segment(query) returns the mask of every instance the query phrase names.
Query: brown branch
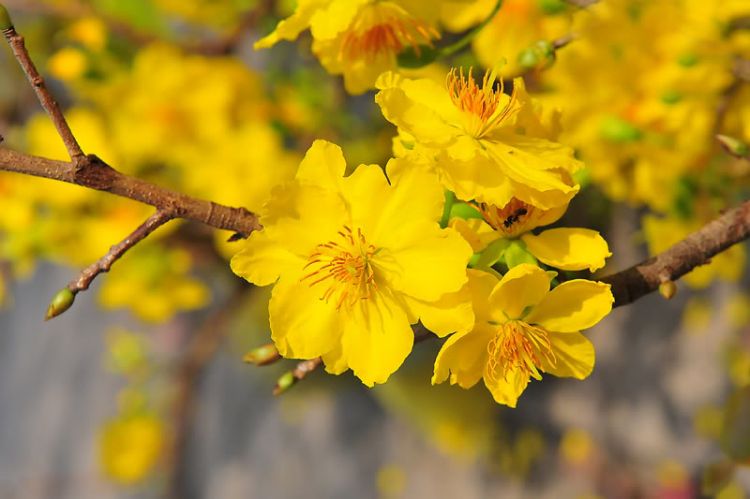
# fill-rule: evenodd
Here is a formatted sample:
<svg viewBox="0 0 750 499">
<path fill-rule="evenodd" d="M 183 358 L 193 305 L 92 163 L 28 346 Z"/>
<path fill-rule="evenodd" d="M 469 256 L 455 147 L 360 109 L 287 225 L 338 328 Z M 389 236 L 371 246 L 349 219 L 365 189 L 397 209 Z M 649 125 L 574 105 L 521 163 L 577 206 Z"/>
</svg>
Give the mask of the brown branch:
<svg viewBox="0 0 750 499">
<path fill-rule="evenodd" d="M 625 306 L 658 289 L 661 283 L 667 281 L 675 281 L 698 266 L 709 263 L 711 258 L 733 245 L 750 237 L 750 200 L 726 212 L 715 220 L 663 252 L 621 272 L 604 277 L 601 281 L 612 285 L 612 290 L 615 300 L 613 307 Z"/>
<path fill-rule="evenodd" d="M 117 245 L 113 246 L 108 253 L 96 262 L 82 271 L 79 277 L 69 283 L 68 288 L 74 295 L 81 291 L 87 290 L 92 282 L 98 275 L 109 271 L 112 265 L 130 249 L 157 229 L 169 221 L 173 218 L 171 213 L 158 208 L 157 211 L 147 219 L 144 223 Z"/>
<path fill-rule="evenodd" d="M 132 177 L 120 173 L 93 155 L 87 156 L 89 165 L 86 169 L 77 171 L 76 166 L 70 163 L 42 158 L 0 148 L 0 170 L 14 172 L 61 181 L 110 193 L 149 205 L 169 213 L 175 218 L 179 218 L 196 221 L 216 228 L 235 232 L 247 236 L 253 231 L 262 229 L 257 216 L 244 208 L 232 208 L 212 202 L 199 199 Z"/>
<path fill-rule="evenodd" d="M 3 31 L 4 35 L 36 94 L 42 106 L 49 116 L 63 141 L 71 159 L 79 169 L 84 167 L 86 162 L 84 153 L 77 142 L 61 111 L 57 102 L 52 96 L 47 87 L 43 78 L 39 73 L 30 57 L 25 45 L 23 37 L 18 34 L 13 26 Z"/>
</svg>

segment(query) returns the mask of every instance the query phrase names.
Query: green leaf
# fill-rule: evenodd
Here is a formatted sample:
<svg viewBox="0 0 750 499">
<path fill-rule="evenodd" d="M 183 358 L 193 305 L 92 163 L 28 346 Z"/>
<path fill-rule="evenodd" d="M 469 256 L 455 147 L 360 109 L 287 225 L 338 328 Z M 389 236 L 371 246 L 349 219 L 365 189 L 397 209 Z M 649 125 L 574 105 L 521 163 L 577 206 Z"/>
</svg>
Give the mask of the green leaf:
<svg viewBox="0 0 750 499">
<path fill-rule="evenodd" d="M 6 8 L 0 3 L 0 30 L 5 30 L 10 29 L 13 25 L 11 18 Z"/>
<path fill-rule="evenodd" d="M 534 265 L 538 265 L 538 261 L 532 254 L 527 251 L 525 243 L 521 240 L 513 240 L 504 253 L 505 260 L 508 267 L 510 269 L 518 265 L 525 263 Z"/>
</svg>

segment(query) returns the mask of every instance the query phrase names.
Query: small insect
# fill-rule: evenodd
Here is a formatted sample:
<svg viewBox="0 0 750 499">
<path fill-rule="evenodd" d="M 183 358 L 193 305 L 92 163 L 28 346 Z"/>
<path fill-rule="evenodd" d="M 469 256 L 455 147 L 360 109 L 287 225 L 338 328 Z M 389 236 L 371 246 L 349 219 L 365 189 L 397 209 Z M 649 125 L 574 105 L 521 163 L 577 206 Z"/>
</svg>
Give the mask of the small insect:
<svg viewBox="0 0 750 499">
<path fill-rule="evenodd" d="M 518 222 L 520 217 L 527 214 L 528 212 L 526 208 L 519 208 L 516 212 L 508 217 L 503 223 L 506 228 L 510 228 L 514 223 Z"/>
</svg>

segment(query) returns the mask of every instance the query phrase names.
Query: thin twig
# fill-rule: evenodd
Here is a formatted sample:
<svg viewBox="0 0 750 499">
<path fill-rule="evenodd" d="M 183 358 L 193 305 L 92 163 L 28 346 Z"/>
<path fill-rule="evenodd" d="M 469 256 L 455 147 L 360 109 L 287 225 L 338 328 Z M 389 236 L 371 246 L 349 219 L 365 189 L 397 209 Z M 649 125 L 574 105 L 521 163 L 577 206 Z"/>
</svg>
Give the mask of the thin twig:
<svg viewBox="0 0 750 499">
<path fill-rule="evenodd" d="M 733 245 L 750 237 L 750 200 L 726 212 L 715 220 L 663 252 L 621 272 L 604 277 L 601 281 L 612 285 L 612 290 L 615 300 L 613 307 L 625 306 L 658 289 L 660 284 L 665 280 L 675 281 L 696 267 L 710 262 L 711 258 Z"/>
<path fill-rule="evenodd" d="M 63 141 L 73 163 L 81 170 L 86 164 L 86 157 L 76 140 L 57 102 L 51 94 L 46 85 L 44 79 L 39 73 L 30 57 L 25 45 L 23 37 L 18 34 L 13 26 L 3 31 L 4 35 L 36 94 L 42 106 L 49 116 Z"/>
<path fill-rule="evenodd" d="M 578 38 L 578 34 L 575 32 L 570 32 L 552 41 L 552 44 L 555 50 L 557 50 L 566 46 L 573 41 Z"/>
<path fill-rule="evenodd" d="M 157 211 L 152 215 L 139 227 L 122 241 L 116 245 L 111 247 L 110 251 L 96 262 L 83 270 L 79 276 L 68 284 L 68 288 L 75 294 L 81 291 L 87 290 L 92 282 L 98 275 L 109 271 L 112 265 L 130 249 L 157 229 L 172 219 L 172 213 L 158 208 Z"/>
</svg>

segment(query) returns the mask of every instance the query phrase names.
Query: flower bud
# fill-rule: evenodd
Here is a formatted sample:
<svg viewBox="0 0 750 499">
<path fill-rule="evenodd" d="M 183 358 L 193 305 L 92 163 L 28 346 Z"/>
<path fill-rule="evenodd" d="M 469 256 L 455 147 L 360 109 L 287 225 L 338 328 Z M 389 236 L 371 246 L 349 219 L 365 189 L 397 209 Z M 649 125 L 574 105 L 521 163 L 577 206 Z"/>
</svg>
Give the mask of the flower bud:
<svg viewBox="0 0 750 499">
<path fill-rule="evenodd" d="M 673 298 L 676 293 L 677 289 L 675 284 L 672 280 L 668 280 L 660 284 L 659 289 L 659 293 L 665 298 L 669 300 Z"/>
<path fill-rule="evenodd" d="M 272 364 L 279 360 L 281 357 L 278 351 L 273 343 L 270 343 L 254 349 L 244 355 L 243 362 L 253 364 L 257 366 L 264 366 Z"/>
<path fill-rule="evenodd" d="M 517 60 L 519 65 L 525 68 L 535 68 L 540 62 L 540 55 L 538 51 L 531 47 L 522 50 L 518 55 L 518 59 Z"/>
<path fill-rule="evenodd" d="M 285 392 L 295 384 L 297 380 L 296 379 L 293 371 L 288 371 L 279 378 L 273 393 L 274 396 L 277 396 Z"/>
<path fill-rule="evenodd" d="M 740 158 L 747 157 L 750 152 L 747 145 L 739 140 L 735 138 L 729 136 L 723 135 L 717 135 L 716 138 L 729 153 L 734 156 Z"/>
<path fill-rule="evenodd" d="M 48 307 L 45 317 L 45 321 L 49 321 L 51 319 L 60 315 L 69 309 L 73 305 L 75 298 L 74 294 L 69 288 L 64 288 L 57 293 Z"/>
<path fill-rule="evenodd" d="M 13 23 L 7 10 L 4 5 L 0 3 L 0 30 L 4 31 L 9 29 L 13 27 Z"/>
</svg>

